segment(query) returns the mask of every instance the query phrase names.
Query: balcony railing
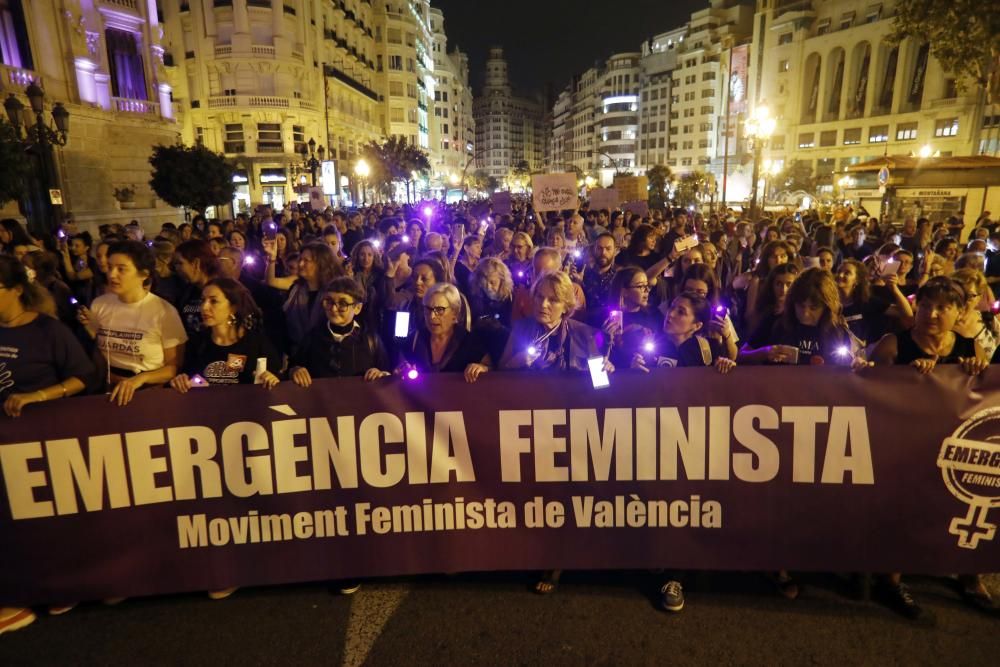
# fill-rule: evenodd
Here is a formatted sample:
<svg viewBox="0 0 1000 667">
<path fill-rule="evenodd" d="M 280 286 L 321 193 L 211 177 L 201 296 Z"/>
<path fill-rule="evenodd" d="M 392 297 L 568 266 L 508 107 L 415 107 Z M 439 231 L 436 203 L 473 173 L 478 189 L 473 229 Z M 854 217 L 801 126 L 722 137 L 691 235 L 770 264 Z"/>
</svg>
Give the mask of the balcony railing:
<svg viewBox="0 0 1000 667">
<path fill-rule="evenodd" d="M 208 107 L 213 109 L 222 108 L 235 108 L 239 107 L 250 108 L 298 108 L 312 110 L 316 108 L 315 102 L 293 98 L 274 96 L 252 95 L 227 95 L 209 97 Z"/>
<path fill-rule="evenodd" d="M 261 56 L 270 58 L 274 58 L 276 54 L 275 47 L 262 45 L 251 45 L 251 53 L 255 56 Z"/>
<path fill-rule="evenodd" d="M 111 99 L 114 110 L 119 112 L 160 116 L 160 103 L 150 101 L 113 97 Z"/>
<path fill-rule="evenodd" d="M 222 58 L 231 56 L 232 52 L 232 45 L 216 45 L 214 48 L 215 58 Z"/>
<path fill-rule="evenodd" d="M 35 71 L 0 64 L 0 89 L 5 89 L 12 88 L 22 90 L 26 88 L 33 82 L 40 82 L 40 77 Z"/>
</svg>

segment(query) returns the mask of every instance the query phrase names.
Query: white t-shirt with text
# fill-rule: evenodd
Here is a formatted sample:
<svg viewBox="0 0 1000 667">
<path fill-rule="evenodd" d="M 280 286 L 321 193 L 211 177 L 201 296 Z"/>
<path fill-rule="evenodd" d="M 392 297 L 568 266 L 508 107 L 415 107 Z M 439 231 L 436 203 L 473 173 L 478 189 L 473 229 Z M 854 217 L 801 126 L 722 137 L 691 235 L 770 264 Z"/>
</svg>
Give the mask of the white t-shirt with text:
<svg viewBox="0 0 1000 667">
<path fill-rule="evenodd" d="M 115 294 L 105 294 L 94 300 L 91 307 L 92 315 L 98 329 L 96 343 L 99 350 L 107 359 L 110 366 L 132 371 L 137 373 L 162 368 L 164 364 L 164 350 L 173 348 L 187 341 L 187 336 L 177 310 L 168 301 L 148 292 L 143 299 L 135 303 L 123 303 Z"/>
</svg>

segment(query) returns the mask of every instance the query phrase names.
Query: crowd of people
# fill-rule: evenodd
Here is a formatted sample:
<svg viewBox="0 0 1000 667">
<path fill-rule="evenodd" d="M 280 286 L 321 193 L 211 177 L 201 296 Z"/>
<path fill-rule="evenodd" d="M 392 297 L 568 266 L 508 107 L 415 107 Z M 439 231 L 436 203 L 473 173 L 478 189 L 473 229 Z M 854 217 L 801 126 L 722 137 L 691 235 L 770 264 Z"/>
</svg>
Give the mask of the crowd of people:
<svg viewBox="0 0 1000 667">
<path fill-rule="evenodd" d="M 861 369 L 874 365 L 910 365 L 918 373 L 932 373 L 937 364 L 957 364 L 970 374 L 984 373 L 1000 343 L 994 287 L 1000 280 L 1000 226 L 986 214 L 968 229 L 958 217 L 943 221 L 907 218 L 896 226 L 850 208 L 779 215 L 750 222 L 732 210 L 706 215 L 681 209 L 652 210 L 648 215 L 589 209 L 539 213 L 523 200 L 501 215 L 486 202 L 408 206 L 381 204 L 354 211 L 258 208 L 233 219 L 166 223 L 148 236 L 139 224 L 100 226 L 98 239 L 69 221 L 49 237 L 36 238 L 15 220 L 0 220 L 0 402 L 7 417 L 17 418 L 34 404 L 86 393 L 103 393 L 123 408 L 144 388 L 169 386 L 182 394 L 198 386 L 260 384 L 265 391 L 286 380 L 305 388 L 320 378 L 359 377 L 374 383 L 409 373 L 462 373 L 469 384 L 491 371 L 556 372 L 589 371 L 589 360 L 601 358 L 604 372 L 643 372 L 662 367 L 705 367 L 726 375 L 743 364 L 840 365 Z M 884 576 L 881 589 L 890 605 L 911 619 L 927 617 L 896 573 Z M 983 609 L 995 608 L 978 575 L 959 577 L 964 597 Z M 678 612 L 685 604 L 679 573 L 661 588 L 662 608 Z M 0 615 L 0 632 L 29 623 L 35 615 L 28 609 L 5 608 Z M 795 599 L 801 588 L 789 572 L 776 572 L 771 577 L 780 594 Z M 541 594 L 557 588 L 560 572 L 545 572 L 534 587 Z"/>
</svg>

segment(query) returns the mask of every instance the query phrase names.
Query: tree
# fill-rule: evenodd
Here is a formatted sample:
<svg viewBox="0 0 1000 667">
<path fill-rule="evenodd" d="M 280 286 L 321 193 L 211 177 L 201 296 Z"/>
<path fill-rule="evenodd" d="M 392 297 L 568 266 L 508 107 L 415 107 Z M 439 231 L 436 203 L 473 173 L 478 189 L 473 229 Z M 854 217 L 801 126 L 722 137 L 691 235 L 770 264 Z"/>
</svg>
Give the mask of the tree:
<svg viewBox="0 0 1000 667">
<path fill-rule="evenodd" d="M 215 153 L 200 144 L 192 147 L 177 144 L 172 146 L 155 145 L 149 162 L 153 169 L 149 184 L 157 196 L 172 206 L 190 208 L 202 214 L 210 206 L 231 203 L 236 189 L 232 179 L 236 168 L 220 154 Z"/>
<path fill-rule="evenodd" d="M 30 163 L 13 127 L 6 121 L 0 118 L 0 208 L 9 201 L 19 199 L 24 193 L 30 172 Z"/>
<path fill-rule="evenodd" d="M 675 193 L 675 200 L 678 206 L 686 207 L 700 204 L 703 198 L 709 195 L 715 183 L 714 175 L 700 170 L 695 170 L 681 175 Z"/>
<path fill-rule="evenodd" d="M 394 135 L 381 142 L 372 141 L 362 147 L 361 152 L 371 166 L 372 172 L 369 180 L 378 185 L 382 192 L 391 194 L 391 184 L 398 181 L 405 183 L 407 190 L 407 198 L 410 199 L 410 189 L 414 173 L 425 174 L 432 169 L 427 154 L 421 149 L 408 143 L 405 137 Z"/>
<path fill-rule="evenodd" d="M 488 189 L 490 176 L 484 169 L 478 169 L 473 172 L 470 180 L 470 184 L 474 190 L 485 191 Z"/>
<path fill-rule="evenodd" d="M 783 170 L 773 177 L 771 181 L 773 193 L 799 191 L 813 192 L 817 181 L 812 175 L 812 169 L 809 161 L 792 160 Z"/>
<path fill-rule="evenodd" d="M 889 37 L 889 42 L 896 43 L 908 37 L 930 44 L 930 52 L 946 69 L 957 75 L 956 85 L 963 91 L 970 81 L 985 90 L 987 100 L 991 105 L 997 100 L 997 90 L 1000 85 L 1000 12 L 981 0 L 897 0 L 893 31 Z"/>
<path fill-rule="evenodd" d="M 525 160 L 519 160 L 512 168 L 508 176 L 508 181 L 512 187 L 516 185 L 523 189 L 527 186 L 531 173 L 530 164 Z"/>
<path fill-rule="evenodd" d="M 646 175 L 648 180 L 649 190 L 649 205 L 651 209 L 660 209 L 664 208 L 666 201 L 666 192 L 668 185 L 672 178 L 672 173 L 668 166 L 660 165 L 656 165 L 647 170 Z"/>
</svg>

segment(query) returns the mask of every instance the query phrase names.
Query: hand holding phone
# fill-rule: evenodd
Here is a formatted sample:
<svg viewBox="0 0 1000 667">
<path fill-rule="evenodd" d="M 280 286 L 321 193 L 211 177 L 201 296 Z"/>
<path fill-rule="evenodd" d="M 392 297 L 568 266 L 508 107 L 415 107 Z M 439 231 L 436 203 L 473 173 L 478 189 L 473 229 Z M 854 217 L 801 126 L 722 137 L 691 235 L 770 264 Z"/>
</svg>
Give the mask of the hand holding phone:
<svg viewBox="0 0 1000 667">
<path fill-rule="evenodd" d="M 674 252 L 679 255 L 699 245 L 699 240 L 697 235 L 690 235 L 679 239 L 674 242 Z"/>
<path fill-rule="evenodd" d="M 409 311 L 397 311 L 395 316 L 394 335 L 398 338 L 406 338 L 409 334 L 409 329 L 410 315 Z"/>
</svg>

